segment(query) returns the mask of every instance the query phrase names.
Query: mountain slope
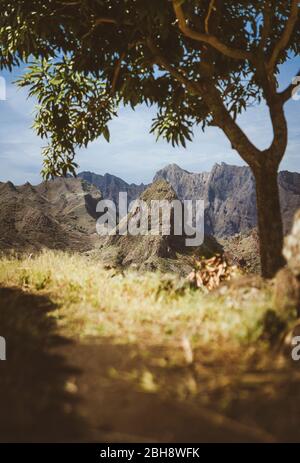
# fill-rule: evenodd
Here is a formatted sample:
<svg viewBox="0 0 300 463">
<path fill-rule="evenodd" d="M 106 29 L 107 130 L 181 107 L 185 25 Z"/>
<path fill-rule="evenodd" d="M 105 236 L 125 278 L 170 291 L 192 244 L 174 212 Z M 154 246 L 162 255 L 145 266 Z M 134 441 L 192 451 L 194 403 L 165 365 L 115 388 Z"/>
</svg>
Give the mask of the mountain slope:
<svg viewBox="0 0 300 463">
<path fill-rule="evenodd" d="M 151 228 L 152 222 L 151 213 L 152 201 L 165 201 L 171 204 L 177 197 L 171 185 L 164 180 L 158 180 L 150 185 L 140 196 L 140 200 L 145 202 L 148 207 L 147 215 L 147 227 L 144 234 L 139 234 L 134 236 L 130 234 L 120 234 L 120 230 L 126 230 L 131 221 L 140 223 L 141 219 L 139 214 L 141 206 L 137 205 L 120 222 L 110 236 L 106 237 L 101 244 L 99 257 L 109 265 L 116 266 L 132 266 L 144 270 L 150 270 L 159 269 L 162 271 L 175 271 L 181 273 L 186 274 L 191 270 L 192 264 L 192 255 L 211 257 L 217 252 L 222 252 L 222 248 L 214 238 L 209 236 L 205 236 L 204 243 L 196 248 L 187 247 L 185 241 L 185 235 L 179 236 L 175 234 L 174 227 L 174 215 L 172 211 L 167 212 L 170 222 L 170 230 L 167 232 L 163 231 L 163 221 L 161 212 L 158 216 L 158 220 L 157 224 L 159 233 L 153 235 Z"/>
<path fill-rule="evenodd" d="M 101 198 L 112 199 L 117 203 L 119 192 L 127 191 L 129 202 L 141 195 L 145 197 L 156 190 L 151 187 L 146 194 L 146 185 L 130 185 L 117 177 L 107 174 L 103 176 L 84 171 L 79 178 L 60 178 L 33 186 L 28 183 L 22 186 L 15 186 L 10 182 L 0 184 L 0 248 L 37 249 L 44 247 L 64 249 L 89 250 L 102 241 L 96 234 L 96 204 Z M 214 165 L 211 172 L 191 173 L 174 164 L 167 166 L 155 174 L 154 183 L 158 180 L 167 181 L 172 188 L 173 194 L 180 199 L 205 199 L 205 234 L 221 238 L 231 237 L 237 234 L 247 234 L 256 227 L 256 204 L 254 179 L 249 167 L 231 166 L 223 163 Z M 289 231 L 295 211 L 300 207 L 300 174 L 284 171 L 279 173 L 278 179 L 285 232 Z M 96 185 L 102 186 L 102 195 Z M 167 194 L 168 187 L 162 194 Z"/>
<path fill-rule="evenodd" d="M 223 163 L 214 165 L 211 172 L 199 173 L 191 173 L 174 164 L 167 166 L 155 174 L 154 181 L 164 179 L 170 183 L 180 199 L 203 199 L 205 203 L 205 218 L 206 232 L 218 237 L 232 236 L 238 233 L 246 233 L 257 225 L 256 197 L 255 192 L 255 182 L 250 168 L 233 166 Z M 283 219 L 285 232 L 289 231 L 295 211 L 300 207 L 300 174 L 283 171 L 279 173 L 278 179 L 279 185 Z"/>
<path fill-rule="evenodd" d="M 17 187 L 10 182 L 0 184 L 0 194 L 1 198 L 0 209 L 0 249 L 12 248 L 22 250 L 31 249 L 39 249 L 43 247 L 59 249 L 66 249 L 83 250 L 92 248 L 95 231 L 95 211 L 97 202 L 101 199 L 101 193 L 95 187 L 80 179 L 66 178 L 68 179 L 58 178 L 52 181 L 44 182 L 37 186 L 33 186 L 28 183 Z"/>
<path fill-rule="evenodd" d="M 117 205 L 119 201 L 119 192 L 127 192 L 128 196 L 128 202 L 132 201 L 139 197 L 142 192 L 147 188 L 147 185 L 142 184 L 138 185 L 134 184 L 129 184 L 120 178 L 109 174 L 101 175 L 90 172 L 82 172 L 78 174 L 78 177 L 83 179 L 91 184 L 95 185 L 98 189 L 102 192 L 103 198 L 113 200 Z"/>
</svg>

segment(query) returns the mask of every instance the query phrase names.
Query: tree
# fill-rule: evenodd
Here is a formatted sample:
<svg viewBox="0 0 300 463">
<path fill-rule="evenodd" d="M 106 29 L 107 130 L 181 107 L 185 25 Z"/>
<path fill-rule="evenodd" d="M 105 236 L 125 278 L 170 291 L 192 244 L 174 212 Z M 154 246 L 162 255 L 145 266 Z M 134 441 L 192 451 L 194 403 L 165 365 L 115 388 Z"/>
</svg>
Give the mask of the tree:
<svg viewBox="0 0 300 463">
<path fill-rule="evenodd" d="M 150 0 L 81 0 L 11 1 L 1 0 L 2 12 L 0 22 L 0 67 L 9 69 L 23 62 L 35 60 L 18 84 L 30 87 L 30 95 L 36 95 L 39 104 L 34 126 L 40 135 L 47 138 L 49 143 L 44 150 L 44 173 L 46 177 L 74 172 L 76 166 L 74 159 L 76 148 L 87 144 L 102 134 L 108 141 L 109 137 L 108 123 L 121 103 L 135 107 L 140 104 L 156 105 L 158 111 L 151 130 L 174 144 L 184 144 L 191 139 L 194 125 L 213 125 L 221 129 L 244 161 L 251 167 L 256 181 L 258 218 L 262 269 L 264 277 L 272 277 L 284 263 L 282 255 L 283 231 L 280 209 L 277 179 L 278 168 L 286 150 L 288 139 L 288 129 L 283 106 L 291 98 L 296 82 L 283 91 L 277 90 L 280 65 L 299 54 L 300 46 L 299 0 Z M 237 116 L 251 104 L 259 102 L 265 100 L 269 110 L 274 136 L 269 149 L 259 150 L 238 125 Z"/>
</svg>

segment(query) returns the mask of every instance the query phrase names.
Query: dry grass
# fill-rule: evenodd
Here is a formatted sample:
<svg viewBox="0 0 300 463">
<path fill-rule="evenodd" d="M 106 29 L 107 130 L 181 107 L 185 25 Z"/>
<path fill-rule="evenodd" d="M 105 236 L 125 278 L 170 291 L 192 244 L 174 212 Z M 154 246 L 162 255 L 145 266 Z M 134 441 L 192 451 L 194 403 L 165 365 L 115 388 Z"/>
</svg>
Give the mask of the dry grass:
<svg viewBox="0 0 300 463">
<path fill-rule="evenodd" d="M 16 286 L 30 292 L 48 295 L 59 307 L 54 313 L 58 324 L 67 335 L 83 338 L 89 336 L 104 336 L 113 337 L 117 342 L 165 345 L 176 344 L 187 337 L 193 347 L 224 342 L 228 345 L 235 346 L 256 341 L 262 335 L 264 314 L 271 309 L 271 298 L 269 289 L 244 288 L 233 291 L 224 289 L 216 294 L 204 295 L 201 291 L 192 289 L 185 281 L 176 276 L 157 273 L 148 273 L 140 274 L 133 271 L 118 273 L 114 270 L 107 270 L 98 262 L 79 255 L 46 251 L 34 257 L 30 256 L 19 259 L 4 257 L 0 260 L 0 285 L 5 286 Z"/>
<path fill-rule="evenodd" d="M 255 429 L 260 427 L 282 440 L 299 439 L 299 418 L 295 403 L 299 403 L 299 375 L 293 365 L 278 365 L 270 344 L 286 325 L 287 320 L 282 320 L 272 307 L 272 287 L 268 283 L 251 284 L 250 280 L 220 287 L 218 291 L 207 294 L 191 287 L 189 283 L 175 275 L 152 273 L 122 272 L 105 269 L 99 261 L 80 255 L 46 251 L 36 256 L 4 257 L 0 258 L 0 286 L 12 289 L 2 289 L 0 325 L 12 348 L 15 342 L 15 354 L 7 366 L 11 368 L 3 387 L 11 396 L 11 405 L 7 406 L 7 417 L 23 414 L 24 407 L 39 416 L 42 408 L 52 402 L 61 388 L 73 393 L 75 379 L 58 376 L 61 364 L 48 348 L 55 340 L 55 333 L 71 339 L 72 362 L 78 363 L 80 369 L 85 369 L 86 349 L 90 350 L 95 376 L 78 378 L 79 390 L 84 390 L 91 383 L 92 391 L 97 377 L 97 394 L 87 414 L 92 416 L 99 407 L 98 401 L 112 389 L 121 387 L 117 397 L 138 391 L 134 406 L 139 407 L 140 391 L 183 403 L 188 410 L 205 406 Z M 55 421 L 61 422 L 64 430 L 70 425 L 64 425 L 65 413 L 59 413 Z M 68 348 L 60 347 L 64 363 L 68 358 Z M 274 408 L 280 414 L 280 420 L 274 420 Z M 101 365 L 100 380 L 98 372 Z"/>
</svg>

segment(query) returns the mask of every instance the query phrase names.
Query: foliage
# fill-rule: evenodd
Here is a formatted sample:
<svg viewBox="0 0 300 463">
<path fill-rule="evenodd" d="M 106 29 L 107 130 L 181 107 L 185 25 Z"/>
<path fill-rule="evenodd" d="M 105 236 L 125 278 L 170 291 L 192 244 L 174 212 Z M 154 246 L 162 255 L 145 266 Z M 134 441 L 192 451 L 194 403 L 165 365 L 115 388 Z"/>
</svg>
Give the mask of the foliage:
<svg viewBox="0 0 300 463">
<path fill-rule="evenodd" d="M 50 144 L 43 149 L 44 159 L 44 175 L 46 179 L 54 172 L 61 172 L 64 176 L 69 172 L 75 174 L 76 165 L 74 162 L 75 148 L 85 146 L 102 135 L 109 141 L 109 130 L 107 125 L 115 113 L 114 101 L 107 96 L 104 84 L 91 76 L 85 76 L 81 73 L 74 70 L 72 60 L 64 58 L 61 62 L 54 62 L 50 60 L 42 60 L 41 64 L 31 64 L 27 73 L 20 82 L 20 86 L 26 86 L 32 84 L 28 95 L 36 97 L 38 102 L 36 119 L 34 124 L 37 134 L 44 138 L 50 137 Z"/>
<path fill-rule="evenodd" d="M 233 121 L 247 106 L 263 97 L 269 100 L 263 63 L 270 62 L 268 73 L 275 87 L 280 64 L 299 52 L 300 42 L 299 18 L 295 23 L 295 15 L 291 13 L 295 7 L 295 0 L 254 0 L 250 1 L 210 0 L 150 0 L 81 0 L 75 1 L 47 0 L 43 1 L 1 0 L 0 39 L 0 67 L 9 69 L 23 62 L 34 61 L 26 75 L 19 81 L 20 85 L 29 86 L 31 94 L 40 100 L 34 127 L 40 135 L 48 138 L 49 146 L 44 149 L 44 173 L 46 177 L 58 174 L 74 173 L 74 156 L 76 147 L 85 146 L 99 136 L 109 137 L 107 124 L 115 114 L 118 103 L 129 105 L 133 108 L 140 104 L 157 106 L 157 116 L 153 122 L 152 131 L 176 145 L 191 140 L 194 126 L 210 124 L 223 125 L 208 97 L 205 89 L 208 81 L 217 91 L 215 102 L 220 96 Z M 291 22 L 294 27 L 286 34 L 286 28 Z"/>
</svg>

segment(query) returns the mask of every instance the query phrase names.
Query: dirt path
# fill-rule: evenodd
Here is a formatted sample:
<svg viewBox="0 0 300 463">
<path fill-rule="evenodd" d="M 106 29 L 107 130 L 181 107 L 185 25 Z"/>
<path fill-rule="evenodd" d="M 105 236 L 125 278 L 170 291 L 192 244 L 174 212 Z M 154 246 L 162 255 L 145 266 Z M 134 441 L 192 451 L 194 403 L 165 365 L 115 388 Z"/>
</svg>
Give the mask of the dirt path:
<svg viewBox="0 0 300 463">
<path fill-rule="evenodd" d="M 87 438 L 95 441 L 104 440 L 111 442 L 212 442 L 218 441 L 227 442 L 248 442 L 270 440 L 269 436 L 264 435 L 205 409 L 178 402 L 164 397 L 161 392 L 145 392 L 137 386 L 137 381 L 132 382 L 128 379 L 133 371 L 147 370 L 147 365 L 144 357 L 138 357 L 136 348 L 104 344 L 99 339 L 99 344 L 85 345 L 76 344 L 64 347 L 64 357 L 81 372 L 78 376 L 71 376 L 69 386 L 71 391 L 81 399 L 77 405 L 77 411 L 85 420 L 87 424 Z M 112 369 L 118 372 L 118 378 L 111 378 L 108 372 Z"/>
<path fill-rule="evenodd" d="M 17 289 L 0 288 L 0 334 L 7 339 L 7 362 L 0 362 L 0 441 L 36 442 L 40 441 L 63 442 L 212 442 L 256 442 L 273 440 L 270 436 L 262 432 L 249 428 L 190 402 L 173 401 L 162 391 L 156 391 L 148 367 L 149 362 L 156 352 L 140 352 L 138 346 L 120 346 L 101 338 L 86 342 L 70 340 L 58 334 L 55 320 L 47 315 L 56 308 L 48 298 L 25 293 Z M 145 387 L 139 387 L 141 380 L 147 383 Z"/>
</svg>

